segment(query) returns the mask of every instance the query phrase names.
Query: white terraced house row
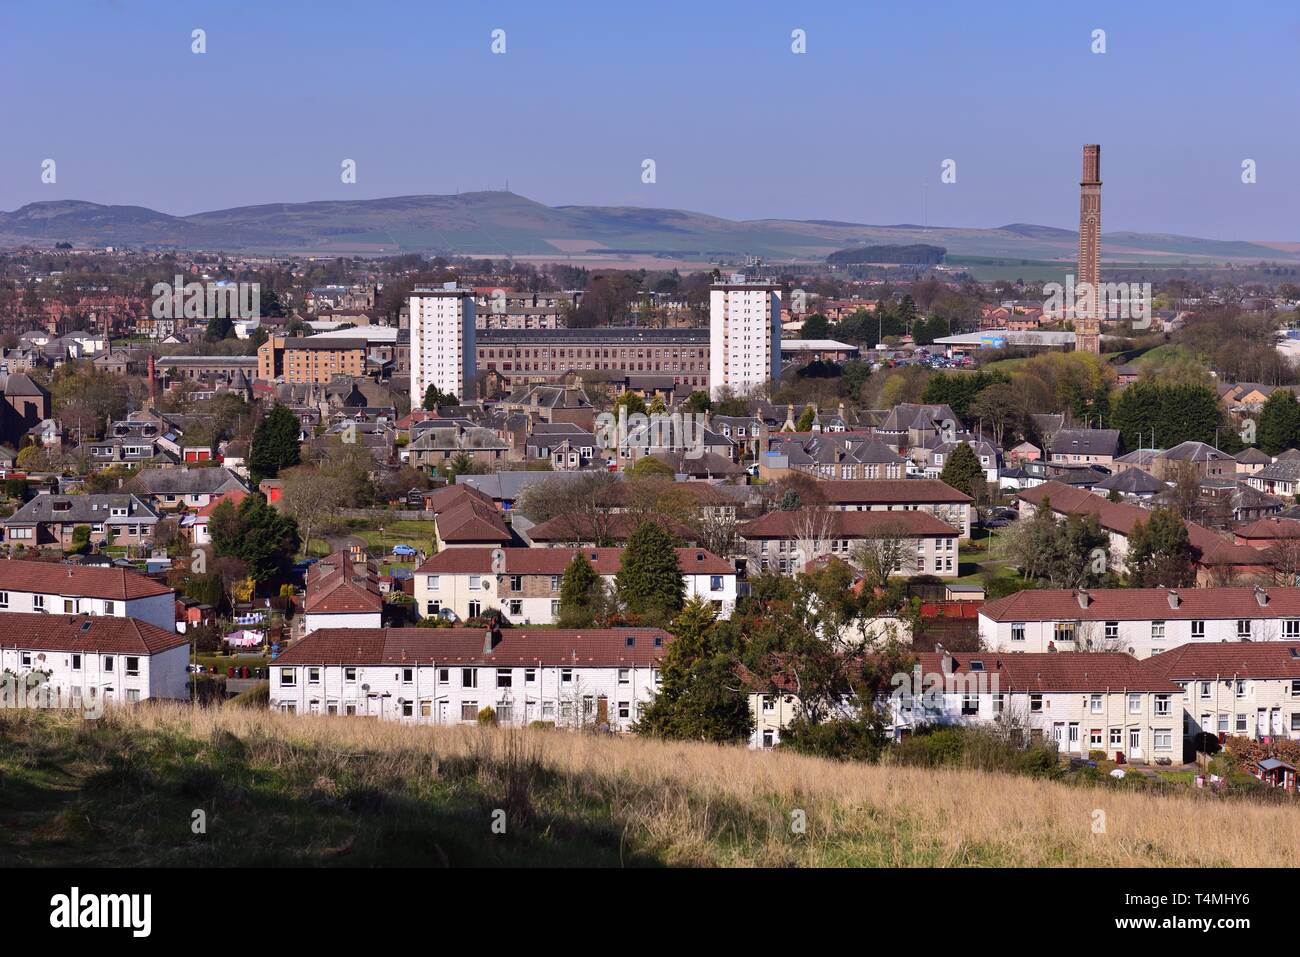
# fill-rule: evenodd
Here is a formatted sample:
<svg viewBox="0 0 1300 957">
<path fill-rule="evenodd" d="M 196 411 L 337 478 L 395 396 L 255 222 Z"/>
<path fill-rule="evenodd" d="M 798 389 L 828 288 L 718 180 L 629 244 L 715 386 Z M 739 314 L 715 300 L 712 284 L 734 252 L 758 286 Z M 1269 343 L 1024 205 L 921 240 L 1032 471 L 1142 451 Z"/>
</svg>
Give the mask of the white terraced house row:
<svg viewBox="0 0 1300 957">
<path fill-rule="evenodd" d="M 975 653 L 920 653 L 908 686 L 912 693 L 894 697 L 890 688 L 878 701 L 896 737 L 920 725 L 1011 725 L 1031 740 L 1053 740 L 1062 753 L 1085 757 L 1090 751 L 1105 751 L 1109 758 L 1121 753 L 1127 761 L 1152 761 L 1163 758 L 1181 762 L 1183 754 L 1183 711 L 1179 686 L 1144 667 L 1135 657 L 1120 653 L 991 654 Z"/>
<path fill-rule="evenodd" d="M 1122 651 L 1143 659 L 1185 644 L 1289 641 L 1300 642 L 1300 589 L 1251 587 L 1122 589 L 1026 590 L 984 604 L 979 611 L 979 634 L 982 647 L 988 650 L 1038 652 L 1080 650 Z"/>
<path fill-rule="evenodd" d="M 491 708 L 499 725 L 524 726 L 538 720 L 566 728 L 599 727 L 629 731 L 660 687 L 659 661 L 671 636 L 657 628 L 569 630 L 404 628 L 400 629 L 323 629 L 301 639 L 271 665 L 270 708 L 287 713 L 366 716 L 417 724 L 456 724 L 477 722 L 482 709 Z"/>
<path fill-rule="evenodd" d="M 166 631 L 176 631 L 175 595 L 173 590 L 162 583 L 128 569 L 17 560 L 0 560 L 0 612 L 28 612 L 62 615 L 85 614 L 132 618 L 147 622 Z"/>
<path fill-rule="evenodd" d="M 173 628 L 163 629 L 137 619 L 96 616 L 29 613 L 0 613 L 0 671 L 19 680 L 34 675 L 41 680 L 42 693 L 48 692 L 50 706 L 84 709 L 88 713 L 111 703 L 133 703 L 151 698 L 188 699 L 189 642 Z"/>
<path fill-rule="evenodd" d="M 1263 740 L 1278 738 L 1300 740 L 1300 641 L 1251 643 L 1190 644 L 1175 648 L 1144 663 L 1148 670 L 1184 688 L 1181 703 L 1185 716 L 1184 733 L 1188 738 L 1204 733 L 1218 737 L 1235 736 Z"/>
<path fill-rule="evenodd" d="M 468 547 L 447 549 L 429 558 L 414 573 L 414 595 L 421 618 L 452 614 L 462 622 L 497 610 L 512 624 L 548 624 L 556 621 L 560 613 L 561 584 L 566 570 L 577 555 L 583 555 L 608 586 L 613 586 L 621 561 L 624 548 L 503 548 Z M 737 595 L 737 575 L 731 562 L 700 548 L 677 548 L 676 552 L 683 577 L 685 599 L 701 598 L 712 604 L 720 618 L 729 618 L 734 609 Z"/>
</svg>

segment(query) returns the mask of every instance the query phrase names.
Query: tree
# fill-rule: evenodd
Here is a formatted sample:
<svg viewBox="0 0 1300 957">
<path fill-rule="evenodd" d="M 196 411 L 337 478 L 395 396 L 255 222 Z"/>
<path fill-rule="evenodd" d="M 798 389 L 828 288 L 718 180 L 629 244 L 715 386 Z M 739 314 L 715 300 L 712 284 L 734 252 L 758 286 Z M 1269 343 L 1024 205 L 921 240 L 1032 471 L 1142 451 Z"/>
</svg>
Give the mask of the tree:
<svg viewBox="0 0 1300 957">
<path fill-rule="evenodd" d="M 679 409 L 684 413 L 691 413 L 696 414 L 708 412 L 712 409 L 712 403 L 707 392 L 700 390 L 692 392 L 683 402 Z"/>
<path fill-rule="evenodd" d="M 287 407 L 277 402 L 267 416 L 258 425 L 253 436 L 248 462 L 251 477 L 255 486 L 264 479 L 277 477 L 282 470 L 299 464 L 301 452 L 299 438 L 301 426 L 297 416 Z"/>
<path fill-rule="evenodd" d="M 865 586 L 872 590 L 888 589 L 891 576 L 898 574 L 913 574 L 915 570 L 915 546 L 901 525 L 883 526 L 869 537 L 861 540 L 854 552 L 855 563 L 862 574 Z"/>
<path fill-rule="evenodd" d="M 89 525 L 79 524 L 74 527 L 69 554 L 85 554 L 89 549 L 91 530 Z"/>
<path fill-rule="evenodd" d="M 617 419 L 619 407 L 626 407 L 626 414 L 629 418 L 635 414 L 644 414 L 648 411 L 644 399 L 637 393 L 626 391 L 618 397 L 615 403 L 614 414 Z"/>
<path fill-rule="evenodd" d="M 427 388 L 424 395 L 422 405 L 423 409 L 427 411 L 433 411 L 441 407 L 458 405 L 459 401 L 455 394 L 441 392 L 435 384 L 431 383 Z"/>
<path fill-rule="evenodd" d="M 829 323 L 826 317 L 821 314 L 814 314 L 806 317 L 801 327 L 800 338 L 804 340 L 812 340 L 828 338 L 830 330 Z"/>
<path fill-rule="evenodd" d="M 218 309 L 217 313 L 210 318 L 207 325 L 204 338 L 209 342 L 217 342 L 230 338 L 234 332 L 234 323 L 224 309 Z"/>
<path fill-rule="evenodd" d="M 595 625 L 595 609 L 602 603 L 604 586 L 601 578 L 584 554 L 578 552 L 573 558 L 563 574 L 560 591 L 560 612 L 558 624 L 566 628 L 589 628 Z"/>
<path fill-rule="evenodd" d="M 1195 555 L 1189 541 L 1186 525 L 1176 512 L 1168 507 L 1153 510 L 1147 521 L 1137 523 L 1130 533 L 1128 554 L 1126 562 L 1129 584 L 1133 587 L 1188 587 L 1196 582 Z"/>
<path fill-rule="evenodd" d="M 977 497 L 983 491 L 985 480 L 983 469 L 978 457 L 972 448 L 964 442 L 960 442 L 950 451 L 940 476 L 941 480 L 953 488 L 973 497 Z"/>
<path fill-rule="evenodd" d="M 643 455 L 630 467 L 625 470 L 625 478 L 634 481 L 654 477 L 665 477 L 671 480 L 675 474 L 672 467 L 663 461 L 651 455 Z"/>
<path fill-rule="evenodd" d="M 1256 435 L 1259 448 L 1269 455 L 1276 455 L 1300 443 L 1300 405 L 1290 389 L 1278 389 L 1271 394 L 1261 409 Z"/>
<path fill-rule="evenodd" d="M 810 432 L 817 417 L 817 409 L 809 404 L 804 410 L 797 421 L 795 427 L 795 431 L 801 433 Z"/>
<path fill-rule="evenodd" d="M 711 606 L 704 599 L 696 597 L 686 604 L 670 625 L 674 636 L 660 664 L 661 687 L 658 693 L 646 707 L 634 727 L 637 733 L 666 739 L 726 742 L 745 740 L 753 727 L 747 696 L 737 673 L 739 638 L 735 628 L 726 622 L 718 622 Z"/>
<path fill-rule="evenodd" d="M 1020 394 L 1014 386 L 1009 383 L 995 383 L 982 390 L 971 403 L 969 413 L 972 421 L 981 420 L 989 424 L 993 432 L 994 443 L 1001 448 L 1007 428 L 1022 429 L 1026 418 L 1026 411 Z"/>
<path fill-rule="evenodd" d="M 259 584 L 281 577 L 301 544 L 297 522 L 269 505 L 261 494 L 251 494 L 236 507 L 228 498 L 214 509 L 209 519 L 209 530 L 215 556 L 234 558 L 246 563 L 248 576 Z"/>
<path fill-rule="evenodd" d="M 627 610 L 650 623 L 665 622 L 681 609 L 684 601 L 685 587 L 677 557 L 675 540 L 660 524 L 646 520 L 633 531 L 623 552 L 616 580 L 619 599 Z"/>
</svg>

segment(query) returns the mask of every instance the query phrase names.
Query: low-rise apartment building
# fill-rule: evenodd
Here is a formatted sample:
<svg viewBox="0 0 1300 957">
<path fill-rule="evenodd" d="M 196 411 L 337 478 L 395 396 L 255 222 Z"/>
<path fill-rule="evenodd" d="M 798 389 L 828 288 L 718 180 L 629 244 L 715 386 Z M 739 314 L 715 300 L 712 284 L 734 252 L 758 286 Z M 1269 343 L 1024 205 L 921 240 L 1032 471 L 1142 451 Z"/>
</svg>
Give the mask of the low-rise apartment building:
<svg viewBox="0 0 1300 957">
<path fill-rule="evenodd" d="M 166 631 L 176 631 L 175 592 L 165 584 L 128 569 L 19 560 L 0 560 L 0 612 L 27 612 L 57 615 L 86 615 L 131 618 L 146 622 Z"/>
<path fill-rule="evenodd" d="M 40 681 L 43 694 L 48 692 L 50 706 L 77 708 L 89 713 L 115 703 L 132 703 L 151 698 L 184 699 L 189 697 L 186 667 L 189 661 L 189 640 L 174 629 L 164 629 L 136 619 L 100 616 L 2 612 L 0 616 L 0 669 L 21 681 Z"/>
<path fill-rule="evenodd" d="M 263 381 L 269 382 L 278 380 L 290 383 L 304 383 L 327 384 L 336 376 L 362 377 L 366 372 L 367 339 L 363 338 L 313 337 L 291 337 L 272 335 L 257 349 L 257 377 Z"/>
<path fill-rule="evenodd" d="M 577 555 L 583 555 L 607 584 L 612 585 L 619 570 L 624 548 L 452 548 L 432 556 L 415 571 L 414 591 L 420 616 L 430 617 L 452 613 L 462 622 L 496 610 L 513 624 L 549 624 L 557 620 L 560 612 L 560 591 L 564 573 Z M 732 563 L 703 549 L 676 548 L 687 600 L 698 597 L 710 602 L 722 618 L 729 618 L 736 604 L 736 572 Z"/>
<path fill-rule="evenodd" d="M 520 726 L 543 720 L 564 728 L 601 727 L 628 732 L 660 687 L 659 662 L 672 636 L 657 628 L 568 630 L 403 628 L 399 629 L 321 629 L 293 644 L 271 667 L 270 708 L 290 713 L 356 715 L 423 724 L 475 723 L 483 709 L 491 708 L 499 725 Z"/>
<path fill-rule="evenodd" d="M 979 611 L 979 635 L 982 646 L 990 650 L 1036 652 L 1083 650 L 1121 651 L 1144 659 L 1189 643 L 1300 642 L 1300 589 L 1255 587 L 1025 590 L 984 604 Z"/>
<path fill-rule="evenodd" d="M 746 544 L 748 556 L 761 569 L 793 574 L 800 572 L 811 562 L 824 557 L 837 557 L 853 564 L 861 547 L 868 543 L 880 560 L 891 560 L 895 574 L 910 576 L 923 574 L 954 578 L 958 573 L 958 529 L 926 512 L 840 511 L 829 509 L 805 508 L 789 511 L 771 512 L 740 527 L 739 534 Z"/>
<path fill-rule="evenodd" d="M 971 497 L 937 479 L 909 479 L 891 480 L 823 481 L 817 485 L 829 507 L 845 511 L 919 511 L 928 513 L 958 529 L 962 538 L 969 538 L 972 518 L 973 502 Z"/>
</svg>

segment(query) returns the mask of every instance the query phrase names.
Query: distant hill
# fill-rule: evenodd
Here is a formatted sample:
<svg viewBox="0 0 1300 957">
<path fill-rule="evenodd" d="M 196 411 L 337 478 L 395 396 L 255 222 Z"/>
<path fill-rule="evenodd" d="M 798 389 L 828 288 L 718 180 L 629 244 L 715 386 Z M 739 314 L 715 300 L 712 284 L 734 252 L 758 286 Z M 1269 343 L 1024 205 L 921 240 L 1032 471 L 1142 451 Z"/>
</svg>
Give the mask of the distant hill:
<svg viewBox="0 0 1300 957">
<path fill-rule="evenodd" d="M 117 245 L 258 252 L 373 255 L 403 252 L 568 258 L 614 252 L 678 259 L 738 258 L 752 254 L 774 261 L 820 261 L 842 249 L 864 246 L 942 245 L 950 262 L 966 256 L 1071 261 L 1077 254 L 1077 235 L 1069 230 L 1017 223 L 993 229 L 926 227 L 909 224 L 878 226 L 829 220 L 731 220 L 692 211 L 634 207 L 548 206 L 509 192 L 474 192 L 454 195 L 420 195 L 368 200 L 343 200 L 249 206 L 177 217 L 138 206 L 110 206 L 75 200 L 35 203 L 0 215 L 0 245 L 67 242 L 93 246 Z M 1300 248 L 1156 234 L 1118 233 L 1104 236 L 1104 255 L 1108 261 L 1147 262 L 1300 261 Z"/>
</svg>

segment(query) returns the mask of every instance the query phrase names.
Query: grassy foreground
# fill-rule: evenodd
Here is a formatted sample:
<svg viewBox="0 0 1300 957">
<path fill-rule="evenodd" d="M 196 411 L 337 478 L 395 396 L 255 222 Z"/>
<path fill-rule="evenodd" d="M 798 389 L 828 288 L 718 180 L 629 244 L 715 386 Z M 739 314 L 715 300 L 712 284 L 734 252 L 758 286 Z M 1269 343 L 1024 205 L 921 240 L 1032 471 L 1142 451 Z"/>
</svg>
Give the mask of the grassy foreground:
<svg viewBox="0 0 1300 957">
<path fill-rule="evenodd" d="M 781 753 L 544 731 L 414 727 L 344 718 L 295 717 L 239 708 L 200 710 L 168 706 L 119 710 L 93 723 L 50 712 L 0 713 L 0 865 L 568 865 L 969 866 L 1300 865 L 1300 816 L 1295 809 L 1202 796 L 1165 797 L 976 772 L 842 764 Z M 205 813 L 206 833 L 193 833 L 194 811 Z M 807 826 L 802 834 L 791 829 L 799 810 Z M 1105 833 L 1093 833 L 1098 810 L 1104 813 Z"/>
</svg>

